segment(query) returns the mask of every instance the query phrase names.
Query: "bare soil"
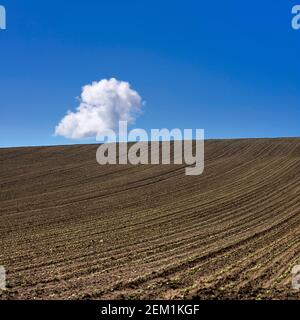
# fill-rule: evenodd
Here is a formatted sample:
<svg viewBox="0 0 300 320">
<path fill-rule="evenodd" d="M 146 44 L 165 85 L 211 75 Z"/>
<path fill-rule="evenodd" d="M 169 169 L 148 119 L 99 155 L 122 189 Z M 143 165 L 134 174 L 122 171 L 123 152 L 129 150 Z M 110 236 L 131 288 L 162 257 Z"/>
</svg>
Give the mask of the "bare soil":
<svg viewBox="0 0 300 320">
<path fill-rule="evenodd" d="M 185 176 L 184 166 L 166 165 L 113 165 L 101 166 L 96 163 L 95 157 L 97 145 L 88 145 L 0 149 L 0 262 L 7 270 L 7 290 L 0 292 L 0 299 L 178 299 L 190 298 L 211 299 L 300 299 L 300 292 L 291 289 L 291 269 L 300 262 L 300 138 L 282 139 L 211 140 L 205 143 L 205 173 L 200 176 Z"/>
</svg>

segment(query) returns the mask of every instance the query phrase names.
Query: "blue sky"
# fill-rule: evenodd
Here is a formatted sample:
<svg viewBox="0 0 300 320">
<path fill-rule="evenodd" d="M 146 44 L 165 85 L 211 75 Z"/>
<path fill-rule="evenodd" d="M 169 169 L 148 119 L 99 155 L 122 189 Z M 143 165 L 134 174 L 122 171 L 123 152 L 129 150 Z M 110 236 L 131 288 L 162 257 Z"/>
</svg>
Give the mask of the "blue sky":
<svg viewBox="0 0 300 320">
<path fill-rule="evenodd" d="M 291 8 L 300 1 L 253 0 L 249 3 L 235 0 L 199 1 L 120 1 L 84 0 L 70 1 L 0 0 L 0 4 L 5 5 L 7 12 L 7 30 L 0 33 L 0 146 L 49 145 L 86 142 L 81 140 L 69 140 L 53 135 L 56 126 L 68 110 L 74 110 L 79 105 L 75 98 L 80 95 L 82 86 L 101 79 L 114 77 L 120 80 L 128 81 L 146 102 L 143 113 L 137 120 L 135 126 L 141 128 L 205 128 L 206 138 L 268 137 L 300 136 L 300 32 L 291 28 Z"/>
</svg>

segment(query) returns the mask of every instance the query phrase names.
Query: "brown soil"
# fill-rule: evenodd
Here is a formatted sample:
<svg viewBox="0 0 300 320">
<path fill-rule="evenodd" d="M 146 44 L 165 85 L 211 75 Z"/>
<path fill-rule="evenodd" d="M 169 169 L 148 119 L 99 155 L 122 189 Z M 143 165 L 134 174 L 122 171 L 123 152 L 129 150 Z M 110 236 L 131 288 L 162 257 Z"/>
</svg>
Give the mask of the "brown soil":
<svg viewBox="0 0 300 320">
<path fill-rule="evenodd" d="M 8 289 L 0 294 L 0 299 L 136 299 L 141 298 L 160 299 L 191 298 L 212 299 L 300 299 L 300 293 L 291 289 L 291 268 L 300 262 L 300 138 L 290 139 L 264 139 L 212 140 L 205 143 L 205 173 L 200 176 L 185 176 L 183 166 L 165 165 L 124 166 L 120 165 L 101 166 L 96 163 L 95 156 L 97 146 L 91 145 L 0 149 L 0 264 L 7 268 Z"/>
</svg>

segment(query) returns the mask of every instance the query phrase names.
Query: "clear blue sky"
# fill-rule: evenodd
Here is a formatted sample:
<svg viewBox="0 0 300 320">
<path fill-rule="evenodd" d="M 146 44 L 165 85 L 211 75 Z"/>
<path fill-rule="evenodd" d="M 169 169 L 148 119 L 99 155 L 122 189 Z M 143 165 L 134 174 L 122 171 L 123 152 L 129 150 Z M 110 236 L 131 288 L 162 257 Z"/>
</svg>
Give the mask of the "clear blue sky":
<svg viewBox="0 0 300 320">
<path fill-rule="evenodd" d="M 75 97 L 80 95 L 82 86 L 96 80 L 114 77 L 120 80 L 128 81 L 147 103 L 143 115 L 138 118 L 135 126 L 147 129 L 154 128 L 205 128 L 207 138 L 265 137 L 300 136 L 300 32 L 291 28 L 291 7 L 300 1 L 253 0 L 249 1 L 228 0 L 168 1 L 119 0 L 113 1 L 91 0 L 62 1 L 54 0 L 0 0 L 0 4 L 5 5 L 7 12 L 7 30 L 0 33 L 0 146 L 44 145 L 78 143 L 83 141 L 73 141 L 53 136 L 55 127 L 69 109 L 74 110 L 78 104 Z"/>
</svg>

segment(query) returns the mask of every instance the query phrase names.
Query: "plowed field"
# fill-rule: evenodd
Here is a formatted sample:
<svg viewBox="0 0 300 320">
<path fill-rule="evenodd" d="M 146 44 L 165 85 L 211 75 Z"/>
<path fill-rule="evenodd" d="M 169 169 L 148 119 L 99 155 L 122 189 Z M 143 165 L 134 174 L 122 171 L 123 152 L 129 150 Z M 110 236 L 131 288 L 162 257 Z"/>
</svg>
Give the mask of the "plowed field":
<svg viewBox="0 0 300 320">
<path fill-rule="evenodd" d="M 300 292 L 291 289 L 291 268 L 300 263 L 300 138 L 291 139 L 263 139 L 211 140 L 205 142 L 205 172 L 200 176 L 185 176 L 184 165 L 114 165 L 100 166 L 95 161 L 97 145 L 86 145 L 0 149 L 0 264 L 7 269 L 7 290 L 0 293 L 1 299 L 99 299 L 118 298 L 135 299 L 142 298 L 159 299 L 187 298 L 218 299 L 235 298 L 239 299 L 300 298 Z"/>
</svg>

